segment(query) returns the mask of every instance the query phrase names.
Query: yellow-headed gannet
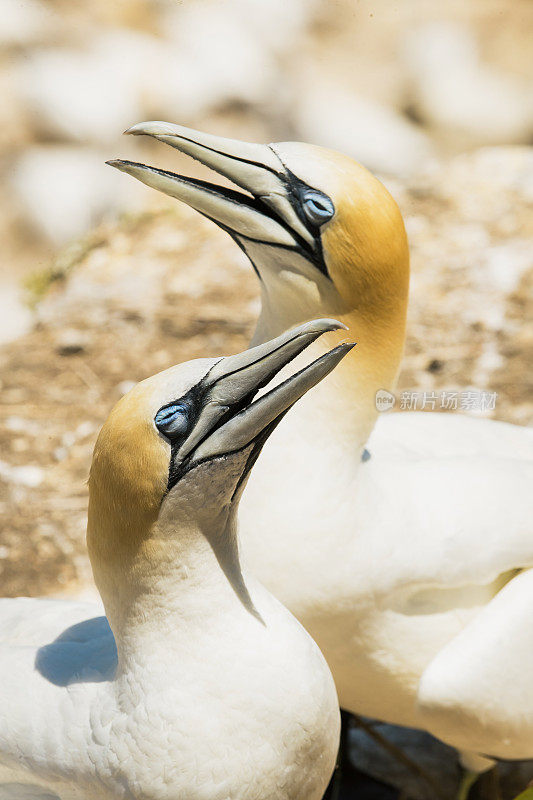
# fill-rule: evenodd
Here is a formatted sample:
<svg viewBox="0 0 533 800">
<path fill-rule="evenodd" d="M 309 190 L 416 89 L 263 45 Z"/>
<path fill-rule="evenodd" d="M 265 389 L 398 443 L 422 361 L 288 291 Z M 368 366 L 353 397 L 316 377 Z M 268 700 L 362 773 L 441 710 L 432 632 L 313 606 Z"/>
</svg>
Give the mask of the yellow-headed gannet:
<svg viewBox="0 0 533 800">
<path fill-rule="evenodd" d="M 522 619 L 523 609 L 531 602 L 533 575 L 516 573 L 533 566 L 532 504 L 533 444 L 530 432 L 512 425 L 443 414 L 386 415 L 375 428 L 377 390 L 393 391 L 403 351 L 409 280 L 409 247 L 399 208 L 382 184 L 364 168 L 344 155 L 303 143 L 251 144 L 217 137 L 160 121 L 135 125 L 129 133 L 150 135 L 201 161 L 245 190 L 246 194 L 132 162 L 116 161 L 113 165 L 153 187 L 192 206 L 226 230 L 250 258 L 260 282 L 262 306 L 254 344 L 315 316 L 334 315 L 346 324 L 359 344 L 340 367 L 307 397 L 271 438 L 259 461 L 240 511 L 244 554 L 264 583 L 305 625 L 327 656 L 343 708 L 394 723 L 424 728 L 463 751 L 465 763 L 481 769 L 490 763 L 474 754 L 513 758 L 533 758 L 533 685 L 525 652 L 533 653 L 533 635 Z M 314 343 L 315 354 L 323 352 L 324 342 Z"/>
<path fill-rule="evenodd" d="M 323 319 L 311 322 L 241 354 L 219 359 L 201 359 L 177 366 L 141 382 L 118 402 L 104 425 L 95 447 L 89 482 L 88 550 L 107 619 L 96 604 L 21 598 L 0 601 L 0 798 L 81 800 L 320 800 L 332 773 L 338 745 L 339 711 L 333 679 L 317 646 L 290 613 L 240 566 L 236 521 L 237 506 L 248 475 L 266 439 L 293 404 L 336 366 L 353 345 L 341 344 L 256 398 L 277 373 L 324 333 L 340 327 L 338 322 Z"/>
</svg>

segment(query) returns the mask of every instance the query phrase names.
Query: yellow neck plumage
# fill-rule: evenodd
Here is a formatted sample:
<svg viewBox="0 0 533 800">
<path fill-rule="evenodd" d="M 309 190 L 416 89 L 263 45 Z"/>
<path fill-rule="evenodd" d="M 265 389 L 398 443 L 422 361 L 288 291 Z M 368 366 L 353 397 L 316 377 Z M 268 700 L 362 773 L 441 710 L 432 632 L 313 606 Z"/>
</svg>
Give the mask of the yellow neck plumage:
<svg viewBox="0 0 533 800">
<path fill-rule="evenodd" d="M 310 412 L 311 404 L 317 414 L 320 407 L 330 416 L 334 408 L 343 433 L 363 446 L 377 417 L 375 394 L 379 389 L 394 390 L 404 346 L 409 283 L 409 255 L 407 238 L 401 214 L 395 201 L 380 182 L 364 168 L 344 156 L 317 150 L 319 157 L 311 173 L 313 147 L 289 145 L 291 160 L 299 159 L 298 168 L 311 185 L 318 185 L 334 199 L 336 211 L 334 218 L 321 229 L 321 240 L 327 277 L 311 266 L 302 268 L 301 261 L 292 268 L 261 270 L 262 309 L 253 343 L 264 341 L 285 329 L 315 317 L 334 317 L 347 324 L 349 337 L 358 344 L 332 374 L 297 409 L 295 416 Z M 343 331 L 329 333 L 315 346 L 315 350 L 328 347 L 343 337 Z"/>
</svg>

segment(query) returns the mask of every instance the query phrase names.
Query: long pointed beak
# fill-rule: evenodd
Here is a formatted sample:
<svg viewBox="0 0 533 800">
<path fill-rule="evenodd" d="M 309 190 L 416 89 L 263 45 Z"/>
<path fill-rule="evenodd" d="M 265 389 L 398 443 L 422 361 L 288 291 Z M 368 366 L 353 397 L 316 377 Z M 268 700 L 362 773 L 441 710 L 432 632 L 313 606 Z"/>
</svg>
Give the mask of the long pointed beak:
<svg viewBox="0 0 533 800">
<path fill-rule="evenodd" d="M 271 433 L 275 425 L 284 415 L 308 390 L 312 388 L 331 372 L 350 350 L 354 347 L 356 343 L 344 343 L 337 346 L 308 365 L 268 392 L 232 418 L 203 442 L 195 453 L 195 458 L 200 460 L 242 449 L 266 432 Z M 264 444 L 265 438 L 260 444 Z"/>
<path fill-rule="evenodd" d="M 350 344 L 340 344 L 256 400 L 255 395 L 271 381 L 281 370 L 322 334 L 346 327 L 335 320 L 324 319 L 308 322 L 274 339 L 237 355 L 222 359 L 212 368 L 207 377 L 208 396 L 197 423 L 180 449 L 179 456 L 181 462 L 190 455 L 195 461 L 206 459 L 241 449 L 251 443 L 282 416 L 306 391 L 314 386 L 331 371 L 354 345 Z"/>
<path fill-rule="evenodd" d="M 211 168 L 248 192 L 251 196 L 204 181 L 200 181 L 131 161 L 112 160 L 107 163 L 168 195 L 184 202 L 211 219 L 229 232 L 255 241 L 292 248 L 296 248 L 304 242 L 313 247 L 313 238 L 292 207 L 285 168 L 273 149 L 269 145 L 250 143 L 210 135 L 170 123 L 156 121 L 137 124 L 124 133 L 135 135 L 147 135 L 166 143 Z"/>
<path fill-rule="evenodd" d="M 259 210 L 252 198 L 235 191 L 196 179 L 186 178 L 165 170 L 158 169 L 134 162 L 118 160 L 111 160 L 106 163 L 136 178 L 147 185 L 184 202 L 231 233 L 256 241 L 293 248 L 297 246 L 297 242 L 288 230 L 272 217 Z"/>
<path fill-rule="evenodd" d="M 148 135 L 171 146 L 188 155 L 228 178 L 237 185 L 253 194 L 267 194 L 278 189 L 280 177 L 284 171 L 281 162 L 268 145 L 244 142 L 204 133 L 178 125 L 159 121 L 154 121 L 137 124 L 126 130 L 124 134 L 137 135 Z"/>
</svg>

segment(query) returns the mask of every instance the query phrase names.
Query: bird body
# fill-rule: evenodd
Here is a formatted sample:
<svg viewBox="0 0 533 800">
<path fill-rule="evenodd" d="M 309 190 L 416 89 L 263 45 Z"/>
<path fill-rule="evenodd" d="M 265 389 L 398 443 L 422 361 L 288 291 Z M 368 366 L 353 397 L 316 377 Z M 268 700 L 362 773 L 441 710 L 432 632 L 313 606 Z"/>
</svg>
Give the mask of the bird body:
<svg viewBox="0 0 533 800">
<path fill-rule="evenodd" d="M 20 598 L 0 601 L 0 798 L 9 800 L 24 796 L 68 800 L 321 800 L 335 763 L 339 729 L 338 703 L 331 674 L 317 646 L 292 615 L 240 565 L 236 521 L 237 506 L 249 472 L 268 435 L 295 401 L 334 367 L 350 348 L 346 344 L 307 366 L 254 402 L 254 396 L 276 373 L 315 338 L 339 324 L 320 320 L 248 352 L 220 360 L 204 359 L 174 368 L 141 383 L 122 398 L 110 415 L 97 441 L 91 469 L 88 532 L 89 554 L 107 618 L 98 604 Z"/>
<path fill-rule="evenodd" d="M 482 456 L 432 458 L 408 453 L 385 457 L 370 446 L 371 459 L 358 465 L 356 481 L 348 468 L 338 468 L 342 450 L 328 463 L 317 466 L 317 450 L 297 451 L 295 442 L 287 452 L 288 432 L 280 431 L 279 440 L 272 442 L 270 457 L 286 452 L 282 473 L 268 470 L 268 459 L 250 487 L 250 505 L 241 507 L 243 530 L 251 531 L 249 511 L 260 487 L 276 497 L 283 486 L 289 499 L 270 508 L 268 518 L 262 517 L 263 537 L 259 526 L 244 540 L 243 555 L 254 569 L 259 563 L 264 582 L 295 613 L 328 656 L 343 708 L 401 724 L 425 728 L 418 702 L 418 681 L 434 656 L 486 605 L 517 569 L 533 563 L 533 545 L 528 536 L 531 522 L 527 501 L 532 474 L 531 464 L 522 471 L 514 460 L 489 462 Z M 264 541 L 267 528 L 279 529 L 282 517 L 286 535 L 276 551 Z M 302 527 L 301 510 L 293 500 L 300 484 L 305 485 L 306 525 Z M 279 565 L 292 565 L 299 551 L 298 580 L 289 580 L 288 570 Z M 479 516 L 483 514 L 483 547 L 479 541 Z M 335 469 L 336 482 L 328 482 L 328 469 Z M 501 503 L 502 495 L 509 499 L 509 507 Z M 443 502 L 443 486 L 448 498 Z"/>
<path fill-rule="evenodd" d="M 255 345 L 308 318 L 331 313 L 345 324 L 358 344 L 328 379 L 313 389 L 271 437 L 253 473 L 240 512 L 243 536 L 243 560 L 306 627 L 321 647 L 333 672 L 342 708 L 395 723 L 424 728 L 457 747 L 479 766 L 489 763 L 477 754 L 508 758 L 533 757 L 533 706 L 529 671 L 516 665 L 515 673 L 530 722 L 500 729 L 506 675 L 486 668 L 489 651 L 499 664 L 498 637 L 502 609 L 520 619 L 529 586 L 525 571 L 533 566 L 532 517 L 533 437 L 530 431 L 503 423 L 439 414 L 387 414 L 378 419 L 376 392 L 394 390 L 404 345 L 409 276 L 408 244 L 401 215 L 393 199 L 377 179 L 346 156 L 301 143 L 254 145 L 223 139 L 162 122 L 135 125 L 129 133 L 151 135 L 217 170 L 253 196 L 130 162 L 111 162 L 121 170 L 192 206 L 228 231 L 250 259 L 260 282 L 261 311 L 253 341 Z M 506 634 L 506 663 L 518 657 L 522 665 L 525 643 L 510 641 L 521 626 L 517 622 Z M 466 647 L 470 629 L 486 637 L 486 647 Z M 312 346 L 316 356 L 339 335 L 333 331 Z M 469 681 L 473 697 L 493 697 L 486 706 L 481 699 L 469 705 Z M 477 675 L 487 675 L 484 690 L 475 685 Z"/>
<path fill-rule="evenodd" d="M 324 775 L 332 771 L 335 756 L 336 704 L 334 689 L 325 680 L 327 673 L 320 653 L 304 630 L 269 593 L 248 581 L 250 595 L 265 624 L 249 614 L 229 587 L 213 586 L 206 592 L 203 625 L 198 620 L 198 586 L 191 585 L 190 622 L 184 610 L 182 585 L 174 607 L 165 592 L 157 599 L 168 624 L 151 614 L 150 627 L 136 626 L 134 633 L 127 630 L 129 648 L 123 651 L 127 664 L 117 672 L 115 640 L 98 606 L 57 601 L 49 643 L 40 647 L 27 643 L 3 645 L 0 672 L 3 695 L 0 728 L 0 798 L 10 800 L 6 784 L 32 785 L 63 799 L 92 798 L 203 798 L 320 798 L 325 788 Z M 37 619 L 42 615 L 41 601 L 33 600 L 23 610 Z M 78 619 L 70 641 L 64 630 L 65 615 Z M 64 636 L 63 643 L 52 641 L 56 629 Z M 5 619 L 5 609 L 0 602 L 0 613 Z"/>
</svg>

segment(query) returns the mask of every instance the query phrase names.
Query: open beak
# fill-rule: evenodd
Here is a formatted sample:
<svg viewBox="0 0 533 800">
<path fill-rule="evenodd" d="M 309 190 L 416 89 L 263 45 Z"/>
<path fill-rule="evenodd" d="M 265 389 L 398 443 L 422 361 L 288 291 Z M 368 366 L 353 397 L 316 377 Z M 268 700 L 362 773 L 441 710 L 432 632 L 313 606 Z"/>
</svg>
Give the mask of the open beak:
<svg viewBox="0 0 533 800">
<path fill-rule="evenodd" d="M 328 374 L 353 347 L 353 343 L 340 344 L 258 398 L 254 398 L 282 369 L 323 333 L 346 327 L 334 320 L 322 319 L 308 322 L 267 342 L 236 355 L 221 359 L 206 376 L 204 388 L 206 392 L 203 408 L 191 432 L 179 449 L 179 460 L 185 469 L 190 469 L 195 463 L 240 450 L 254 443 L 257 454 L 275 426 L 294 403 Z"/>
<path fill-rule="evenodd" d="M 135 162 L 114 159 L 107 163 L 168 195 L 184 202 L 216 223 L 236 238 L 292 249 L 313 251 L 316 244 L 313 237 L 296 213 L 292 205 L 286 169 L 270 145 L 248 143 L 207 134 L 166 122 L 144 122 L 127 129 L 126 134 L 151 136 L 174 147 L 224 176 L 249 194 L 230 189 L 205 181 L 186 177 Z"/>
</svg>

